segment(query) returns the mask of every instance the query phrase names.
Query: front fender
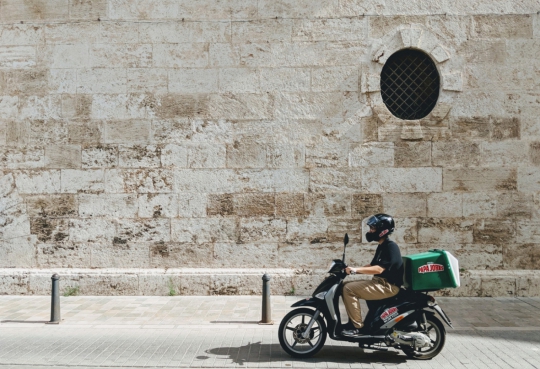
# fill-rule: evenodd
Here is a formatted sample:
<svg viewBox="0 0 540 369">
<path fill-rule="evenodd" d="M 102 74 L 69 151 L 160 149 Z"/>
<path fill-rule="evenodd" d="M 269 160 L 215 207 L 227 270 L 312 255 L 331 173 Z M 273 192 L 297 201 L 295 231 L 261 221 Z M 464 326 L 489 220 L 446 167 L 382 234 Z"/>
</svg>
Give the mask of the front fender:
<svg viewBox="0 0 540 369">
<path fill-rule="evenodd" d="M 298 301 L 292 305 L 291 306 L 291 307 L 295 307 L 306 306 L 316 308 L 320 304 L 321 300 L 316 299 L 312 297 L 310 298 L 308 298 Z"/>
</svg>

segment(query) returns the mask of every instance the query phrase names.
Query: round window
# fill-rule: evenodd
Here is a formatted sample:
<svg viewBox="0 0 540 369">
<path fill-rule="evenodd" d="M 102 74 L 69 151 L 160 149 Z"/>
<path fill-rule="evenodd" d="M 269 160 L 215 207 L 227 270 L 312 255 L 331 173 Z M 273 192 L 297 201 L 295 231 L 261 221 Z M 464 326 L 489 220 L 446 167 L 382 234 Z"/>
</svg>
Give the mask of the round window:
<svg viewBox="0 0 540 369">
<path fill-rule="evenodd" d="M 381 77 L 381 92 L 384 103 L 393 115 L 404 120 L 413 120 L 420 119 L 428 115 L 435 106 L 439 95 L 440 83 L 440 79 L 439 74 L 435 65 L 431 58 L 426 54 L 418 50 L 410 49 L 403 49 L 393 54 L 386 62 L 382 70 Z"/>
</svg>

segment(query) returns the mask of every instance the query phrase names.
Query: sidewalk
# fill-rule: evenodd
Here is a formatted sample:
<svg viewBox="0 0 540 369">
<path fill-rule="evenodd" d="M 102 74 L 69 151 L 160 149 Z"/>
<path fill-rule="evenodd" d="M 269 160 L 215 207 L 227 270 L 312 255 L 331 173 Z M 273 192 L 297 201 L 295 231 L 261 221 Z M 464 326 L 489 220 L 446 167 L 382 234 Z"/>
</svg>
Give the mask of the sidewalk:
<svg viewBox="0 0 540 369">
<path fill-rule="evenodd" d="M 272 296 L 272 317 L 276 324 L 271 326 L 262 326 L 257 324 L 261 317 L 261 296 L 189 296 L 167 297 L 61 297 L 62 324 L 58 325 L 44 324 L 50 317 L 50 297 L 0 296 L 0 368 L 30 368 L 159 367 L 201 367 L 220 368 L 224 367 L 267 368 L 283 367 L 362 368 L 379 368 L 388 366 L 405 368 L 540 368 L 540 298 L 437 298 L 452 320 L 456 329 L 448 329 L 447 341 L 443 352 L 433 360 L 424 362 L 407 359 L 403 354 L 392 349 L 388 352 L 362 351 L 356 346 L 328 339 L 325 348 L 313 358 L 306 360 L 294 360 L 282 351 L 278 341 L 277 330 L 280 319 L 290 310 L 290 305 L 301 298 L 297 296 Z"/>
</svg>

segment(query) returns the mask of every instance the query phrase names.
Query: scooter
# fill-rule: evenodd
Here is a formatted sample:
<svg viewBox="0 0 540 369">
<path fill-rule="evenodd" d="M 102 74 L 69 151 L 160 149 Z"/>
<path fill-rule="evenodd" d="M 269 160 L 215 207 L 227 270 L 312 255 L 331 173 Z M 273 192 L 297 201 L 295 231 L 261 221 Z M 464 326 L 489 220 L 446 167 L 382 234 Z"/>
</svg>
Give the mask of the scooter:
<svg viewBox="0 0 540 369">
<path fill-rule="evenodd" d="M 397 295 L 387 299 L 367 302 L 369 310 L 364 322 L 368 334 L 351 337 L 342 335 L 342 330 L 353 326 L 342 324 L 339 311 L 339 300 L 342 293 L 342 284 L 346 277 L 345 250 L 349 241 L 348 234 L 345 234 L 343 258 L 332 261 L 328 269 L 329 276 L 317 287 L 311 298 L 299 301 L 291 306 L 297 308 L 291 311 L 283 318 L 279 327 L 279 341 L 282 348 L 291 356 L 301 358 L 311 357 L 321 350 L 325 343 L 327 335 L 334 340 L 358 343 L 359 347 L 376 350 L 387 351 L 389 347 L 400 349 L 410 358 L 427 360 L 437 356 L 444 347 L 446 336 L 445 327 L 435 313 L 439 315 L 446 324 L 452 328 L 452 323 L 446 314 L 436 302 L 433 296 L 428 295 L 428 291 L 414 291 L 401 288 Z"/>
</svg>

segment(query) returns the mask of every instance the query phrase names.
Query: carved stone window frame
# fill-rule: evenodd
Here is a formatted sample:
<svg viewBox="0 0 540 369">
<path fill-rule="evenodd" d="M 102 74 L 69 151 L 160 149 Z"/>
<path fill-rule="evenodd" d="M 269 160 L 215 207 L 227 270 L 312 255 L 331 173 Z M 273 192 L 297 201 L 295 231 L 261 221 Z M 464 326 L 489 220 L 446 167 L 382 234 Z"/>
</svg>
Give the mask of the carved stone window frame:
<svg viewBox="0 0 540 369">
<path fill-rule="evenodd" d="M 361 92 L 366 95 L 366 101 L 371 108 L 378 121 L 378 133 L 379 141 L 421 140 L 431 140 L 450 136 L 447 118 L 452 107 L 454 99 L 463 89 L 463 62 L 453 49 L 444 44 L 436 34 L 422 25 L 412 24 L 399 26 L 392 32 L 375 41 L 371 55 L 371 61 L 362 72 L 361 79 Z M 441 79 L 441 84 L 438 101 L 433 110 L 424 118 L 417 120 L 403 120 L 394 116 L 388 109 L 384 103 L 380 91 L 380 79 L 382 68 L 390 56 L 396 52 L 408 48 L 418 49 L 429 55 L 435 63 Z"/>
</svg>

